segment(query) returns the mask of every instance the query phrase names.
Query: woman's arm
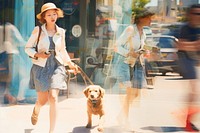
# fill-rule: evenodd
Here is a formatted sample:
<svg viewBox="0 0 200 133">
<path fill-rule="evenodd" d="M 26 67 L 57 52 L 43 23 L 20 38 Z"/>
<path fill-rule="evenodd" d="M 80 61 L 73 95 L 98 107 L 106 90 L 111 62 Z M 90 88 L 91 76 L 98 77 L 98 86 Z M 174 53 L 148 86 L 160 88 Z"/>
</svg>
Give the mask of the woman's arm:
<svg viewBox="0 0 200 133">
<path fill-rule="evenodd" d="M 40 58 L 47 58 L 51 55 L 46 53 L 44 52 L 46 51 L 42 51 L 38 52 L 36 50 L 36 45 L 39 45 L 37 44 L 36 43 L 37 39 L 38 41 L 39 33 L 39 26 L 35 27 L 25 47 L 25 51 L 29 56 L 30 57 L 35 59 Z"/>
<path fill-rule="evenodd" d="M 179 50 L 186 51 L 199 51 L 200 39 L 196 41 L 190 41 L 183 39 L 179 39 L 179 41 L 177 43 L 177 47 Z"/>
<path fill-rule="evenodd" d="M 35 54 L 37 53 L 35 49 L 36 46 L 35 45 L 38 35 L 39 30 L 39 26 L 38 26 L 36 27 L 35 27 L 33 31 L 32 32 L 32 33 L 25 46 L 25 51 L 28 55 L 29 56 L 33 58 L 35 58 Z"/>
<path fill-rule="evenodd" d="M 123 32 L 117 41 L 114 49 L 115 51 L 116 52 L 120 54 L 121 55 L 126 57 L 129 52 L 129 50 L 124 48 L 123 45 L 128 43 L 129 38 L 132 36 L 133 32 L 134 31 L 133 26 L 128 26 Z"/>
<path fill-rule="evenodd" d="M 66 30 L 62 29 L 62 39 L 61 44 L 62 42 L 61 46 L 61 50 L 60 48 L 61 52 L 60 50 L 64 64 L 66 66 L 71 64 L 71 60 L 69 55 L 66 49 L 65 36 L 65 31 Z"/>
<path fill-rule="evenodd" d="M 66 49 L 65 36 L 65 31 L 63 28 L 62 42 L 61 46 L 62 44 L 61 52 L 63 60 L 65 66 L 69 66 L 70 69 L 75 69 L 73 70 L 78 71 L 77 65 L 71 61 L 70 57 Z"/>
</svg>

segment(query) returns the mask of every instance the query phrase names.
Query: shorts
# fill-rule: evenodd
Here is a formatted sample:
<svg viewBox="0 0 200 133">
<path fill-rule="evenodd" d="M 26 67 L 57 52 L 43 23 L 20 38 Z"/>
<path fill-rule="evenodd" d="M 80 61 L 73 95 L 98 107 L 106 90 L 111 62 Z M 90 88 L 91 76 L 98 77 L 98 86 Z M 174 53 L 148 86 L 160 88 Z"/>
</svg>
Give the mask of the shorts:
<svg viewBox="0 0 200 133">
<path fill-rule="evenodd" d="M 195 67 L 196 61 L 192 59 L 188 58 L 189 57 L 185 54 L 187 53 L 182 52 L 178 52 L 179 62 L 178 60 L 179 65 L 180 75 L 183 76 L 183 79 L 196 79 L 197 77 Z"/>
</svg>

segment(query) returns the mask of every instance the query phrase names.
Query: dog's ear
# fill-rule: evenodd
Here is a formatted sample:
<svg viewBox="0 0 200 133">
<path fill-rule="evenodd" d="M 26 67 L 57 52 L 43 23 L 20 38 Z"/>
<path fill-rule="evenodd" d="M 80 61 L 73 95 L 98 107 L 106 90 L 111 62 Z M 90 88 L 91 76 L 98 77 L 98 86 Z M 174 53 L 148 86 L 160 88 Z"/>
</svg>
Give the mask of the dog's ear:
<svg viewBox="0 0 200 133">
<path fill-rule="evenodd" d="M 100 87 L 99 89 L 100 91 L 100 95 L 102 99 L 105 93 L 105 90 L 104 89 Z"/>
<path fill-rule="evenodd" d="M 88 93 L 89 87 L 86 87 L 83 91 L 84 95 L 87 97 L 88 97 Z"/>
</svg>

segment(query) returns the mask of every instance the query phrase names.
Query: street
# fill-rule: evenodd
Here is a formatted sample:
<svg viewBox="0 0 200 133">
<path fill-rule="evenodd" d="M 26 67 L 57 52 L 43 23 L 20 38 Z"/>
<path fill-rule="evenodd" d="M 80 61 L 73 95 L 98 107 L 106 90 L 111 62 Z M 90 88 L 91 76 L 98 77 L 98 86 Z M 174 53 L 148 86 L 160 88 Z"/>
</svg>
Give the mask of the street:
<svg viewBox="0 0 200 133">
<path fill-rule="evenodd" d="M 185 100 L 188 93 L 188 87 L 189 89 L 188 81 L 180 80 L 166 79 L 166 77 L 155 77 L 155 82 L 154 89 L 143 89 L 141 95 L 140 99 L 136 99 L 132 106 L 131 105 L 129 120 L 129 129 L 122 128 L 124 127 L 119 124 L 120 120 L 118 118 L 123 101 L 124 94 L 110 94 L 108 89 L 104 98 L 106 117 L 104 128 L 104 133 L 151 133 L 176 132 L 185 133 L 184 128 L 183 130 L 184 125 L 183 121 L 185 116 L 185 112 L 184 108 L 187 104 L 186 100 Z M 70 88 L 70 96 L 67 100 L 66 96 L 60 96 L 59 101 L 58 110 L 59 110 L 57 123 L 56 128 L 56 133 L 97 133 L 98 117 L 93 115 L 93 127 L 90 129 L 85 128 L 87 121 L 86 103 L 86 99 L 82 92 L 85 87 L 73 83 L 69 86 L 74 88 Z M 36 126 L 32 126 L 30 119 L 34 105 L 32 104 L 25 104 L 21 105 L 0 106 L 0 133 L 48 133 L 49 121 L 49 106 L 45 105 L 41 110 L 38 122 Z M 200 128 L 200 116 L 197 116 L 193 123 Z"/>
<path fill-rule="evenodd" d="M 199 43 L 200 27 L 200 0 L 0 0 L 0 96 L 0 133 L 49 133 L 50 121 L 51 114 L 51 129 L 54 129 L 55 115 L 56 114 L 56 123 L 54 133 L 98 133 L 99 116 L 92 116 L 92 127 L 88 124 L 87 99 L 83 91 L 86 87 L 87 79 L 89 84 L 99 85 L 106 90 L 103 97 L 104 104 L 104 111 L 96 108 L 101 102 L 97 101 L 95 96 L 94 100 L 89 99 L 93 108 L 91 112 L 98 111 L 105 112 L 105 120 L 103 133 L 187 133 L 186 130 L 195 130 L 195 125 L 200 131 L 200 64 L 199 55 L 200 47 Z M 32 125 L 31 118 L 37 97 L 37 93 L 40 99 L 39 105 L 46 101 L 48 96 L 51 105 L 51 111 L 48 103 L 40 109 L 38 120 L 36 125 Z M 181 78 L 178 73 L 188 72 L 184 78 L 195 78 L 195 71 L 189 70 L 193 65 L 197 66 L 197 89 L 194 82 Z M 60 90 L 58 98 L 51 89 L 65 89 L 66 83 L 68 90 Z M 143 77 L 142 72 L 146 78 L 145 88 L 139 83 Z M 131 97 L 135 98 L 130 106 L 128 101 Z M 133 89 L 127 80 L 132 80 L 134 88 Z M 192 120 L 190 115 L 197 113 Z M 102 94 L 102 92 L 96 90 L 93 92 Z M 119 84 L 120 81 L 125 81 L 124 84 Z M 83 68 L 84 74 L 78 67 Z M 44 91 L 44 93 L 38 93 L 36 91 Z M 128 120 L 125 118 L 128 113 Z M 122 115 L 123 110 L 126 114 Z M 34 110 L 38 111 L 39 107 Z M 48 95 L 47 88 L 50 93 Z"/>
</svg>

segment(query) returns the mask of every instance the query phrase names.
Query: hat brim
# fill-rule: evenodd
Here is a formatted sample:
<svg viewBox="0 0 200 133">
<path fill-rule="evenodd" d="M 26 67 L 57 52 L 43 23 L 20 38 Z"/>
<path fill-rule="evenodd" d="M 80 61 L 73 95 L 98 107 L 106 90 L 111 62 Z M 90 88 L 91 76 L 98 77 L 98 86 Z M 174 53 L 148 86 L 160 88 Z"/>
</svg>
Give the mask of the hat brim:
<svg viewBox="0 0 200 133">
<path fill-rule="evenodd" d="M 136 15 L 136 18 L 143 18 L 155 15 L 155 13 L 147 12 L 149 13 L 140 14 Z"/>
<path fill-rule="evenodd" d="M 155 15 L 156 14 L 148 9 L 144 8 L 145 9 L 135 10 L 135 18 L 139 19 L 137 18 L 143 18 Z"/>
<path fill-rule="evenodd" d="M 60 18 L 65 17 L 63 15 L 63 11 L 59 8 L 54 8 L 51 7 L 47 8 L 38 14 L 37 13 L 37 17 L 36 15 L 37 19 L 41 19 L 42 17 L 42 15 L 45 11 L 53 9 L 56 10 L 57 14 L 58 14 L 58 18 Z"/>
</svg>

